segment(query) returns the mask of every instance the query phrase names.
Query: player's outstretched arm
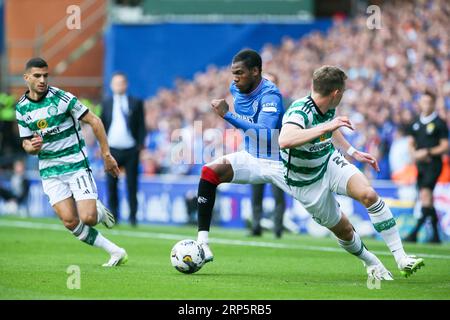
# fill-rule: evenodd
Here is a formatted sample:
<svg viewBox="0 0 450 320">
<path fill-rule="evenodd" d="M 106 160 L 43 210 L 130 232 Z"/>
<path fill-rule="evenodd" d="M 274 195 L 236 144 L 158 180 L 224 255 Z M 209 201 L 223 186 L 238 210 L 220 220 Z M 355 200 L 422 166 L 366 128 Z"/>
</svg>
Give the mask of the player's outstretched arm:
<svg viewBox="0 0 450 320">
<path fill-rule="evenodd" d="M 380 171 L 378 163 L 375 157 L 368 153 L 363 152 L 355 149 L 351 145 L 345 138 L 339 130 L 335 130 L 332 136 L 333 144 L 337 147 L 345 151 L 348 155 L 352 157 L 356 160 L 361 162 L 370 164 L 378 173 Z"/>
<path fill-rule="evenodd" d="M 278 141 L 281 149 L 287 149 L 297 147 L 317 138 L 322 135 L 328 132 L 325 125 L 321 125 L 313 128 L 308 129 L 304 129 L 298 125 L 293 123 L 287 123 L 282 126 L 279 137 Z"/>
<path fill-rule="evenodd" d="M 341 150 L 348 150 L 351 146 L 352 145 L 348 142 L 340 131 L 341 130 L 335 130 L 332 135 L 332 139 L 333 145 L 337 148 Z"/>
<path fill-rule="evenodd" d="M 91 126 L 96 137 L 99 142 L 104 163 L 105 171 L 112 175 L 113 177 L 117 177 L 119 175 L 120 171 L 118 167 L 117 163 L 113 156 L 111 155 L 109 146 L 107 140 L 107 136 L 105 131 L 104 126 L 100 118 L 90 111 L 88 111 L 80 120 L 90 125 Z"/>
<path fill-rule="evenodd" d="M 309 129 L 305 129 L 299 124 L 290 122 L 286 122 L 282 127 L 279 138 L 279 144 L 281 149 L 287 149 L 297 147 L 309 142 L 317 138 L 326 133 L 335 131 L 337 129 L 344 126 L 353 129 L 353 127 L 347 117 L 337 117 L 329 122 Z"/>
</svg>

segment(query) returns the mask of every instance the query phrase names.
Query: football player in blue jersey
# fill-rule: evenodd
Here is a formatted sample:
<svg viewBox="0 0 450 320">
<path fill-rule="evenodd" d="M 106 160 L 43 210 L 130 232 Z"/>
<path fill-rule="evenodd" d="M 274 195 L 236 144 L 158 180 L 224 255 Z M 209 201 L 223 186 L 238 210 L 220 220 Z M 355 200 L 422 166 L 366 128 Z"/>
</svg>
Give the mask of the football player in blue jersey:
<svg viewBox="0 0 450 320">
<path fill-rule="evenodd" d="M 288 187 L 284 180 L 283 166 L 279 159 L 278 137 L 283 115 L 283 105 L 281 93 L 274 83 L 262 77 L 262 59 L 255 50 L 245 49 L 236 54 L 232 60 L 231 71 L 233 75 L 233 81 L 229 87 L 234 100 L 234 112 L 231 111 L 225 99 L 215 99 L 211 101 L 212 110 L 218 115 L 231 124 L 244 132 L 245 150 L 229 154 L 219 158 L 203 166 L 198 188 L 198 241 L 202 246 L 205 252 L 205 262 L 213 261 L 213 255 L 208 244 L 208 238 L 217 186 L 222 183 L 252 184 L 273 183 L 285 191 L 290 192 Z"/>
</svg>

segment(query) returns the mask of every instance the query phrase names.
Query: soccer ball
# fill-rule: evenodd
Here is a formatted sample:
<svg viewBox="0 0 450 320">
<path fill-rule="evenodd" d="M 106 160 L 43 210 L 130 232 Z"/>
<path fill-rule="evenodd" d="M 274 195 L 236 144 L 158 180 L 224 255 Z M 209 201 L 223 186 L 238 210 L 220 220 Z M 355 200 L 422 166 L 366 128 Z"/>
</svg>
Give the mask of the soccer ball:
<svg viewBox="0 0 450 320">
<path fill-rule="evenodd" d="M 177 270 L 183 273 L 194 273 L 201 269 L 205 262 L 205 256 L 204 251 L 200 244 L 193 240 L 188 239 L 179 241 L 175 244 L 171 251 L 171 263 L 173 267 Z"/>
</svg>

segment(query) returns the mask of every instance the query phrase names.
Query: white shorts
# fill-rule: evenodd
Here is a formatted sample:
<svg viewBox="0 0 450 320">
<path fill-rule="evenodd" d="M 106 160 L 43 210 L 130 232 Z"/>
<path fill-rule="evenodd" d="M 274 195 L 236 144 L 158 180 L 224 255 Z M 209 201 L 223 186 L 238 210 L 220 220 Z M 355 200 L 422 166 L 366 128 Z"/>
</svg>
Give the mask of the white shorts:
<svg viewBox="0 0 450 320">
<path fill-rule="evenodd" d="M 75 201 L 91 199 L 97 199 L 98 197 L 97 188 L 91 172 L 85 169 L 83 169 L 78 171 L 42 180 L 43 190 L 48 197 L 49 201 L 52 206 L 57 203 L 72 196 L 74 197 Z"/>
<path fill-rule="evenodd" d="M 238 152 L 232 153 L 215 160 L 210 164 L 223 163 L 224 157 L 231 164 L 234 174 L 232 181 L 229 183 L 244 184 L 257 184 L 272 183 L 291 195 L 291 191 L 284 178 L 284 170 L 282 162 L 274 160 L 256 158 L 246 151 L 240 151 Z"/>
<path fill-rule="evenodd" d="M 291 187 L 294 196 L 305 208 L 312 216 L 315 221 L 321 225 L 328 228 L 334 227 L 340 220 L 342 215 L 337 201 L 336 201 L 334 193 L 341 195 L 347 195 L 347 185 L 350 178 L 355 174 L 360 172 L 353 164 L 349 163 L 339 151 L 335 150 L 329 159 L 326 171 L 323 178 L 310 185 L 302 187 Z"/>
</svg>

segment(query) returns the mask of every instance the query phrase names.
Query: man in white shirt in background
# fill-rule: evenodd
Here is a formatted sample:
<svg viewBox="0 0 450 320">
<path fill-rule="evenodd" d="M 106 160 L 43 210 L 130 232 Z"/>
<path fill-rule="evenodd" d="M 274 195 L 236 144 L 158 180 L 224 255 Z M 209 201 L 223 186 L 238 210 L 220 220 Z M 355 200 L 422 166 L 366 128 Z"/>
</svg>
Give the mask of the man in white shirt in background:
<svg viewBox="0 0 450 320">
<path fill-rule="evenodd" d="M 127 189 L 129 209 L 129 220 L 132 227 L 137 225 L 136 215 L 137 211 L 137 193 L 139 154 L 143 147 L 146 132 L 144 120 L 143 102 L 140 100 L 127 95 L 128 83 L 126 75 L 122 73 L 116 73 L 112 76 L 111 83 L 111 88 L 113 95 L 102 102 L 102 113 L 101 118 L 105 126 L 109 144 L 111 149 L 111 153 L 117 161 L 119 166 L 125 168 L 127 179 Z M 117 188 L 118 178 L 107 176 L 108 199 L 109 207 L 115 216 L 117 222 L 119 220 L 119 200 Z"/>
</svg>

